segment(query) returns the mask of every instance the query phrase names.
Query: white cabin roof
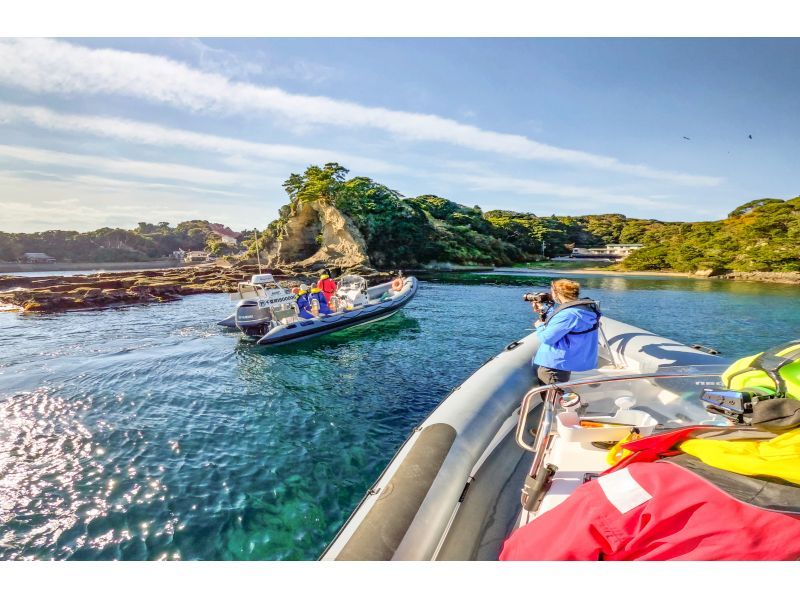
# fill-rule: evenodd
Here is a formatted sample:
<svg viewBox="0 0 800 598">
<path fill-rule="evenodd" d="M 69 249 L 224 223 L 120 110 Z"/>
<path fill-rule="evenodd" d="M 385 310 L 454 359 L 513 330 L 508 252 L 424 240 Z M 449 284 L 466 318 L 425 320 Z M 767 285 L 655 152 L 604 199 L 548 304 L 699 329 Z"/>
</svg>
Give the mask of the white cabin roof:
<svg viewBox="0 0 800 598">
<path fill-rule="evenodd" d="M 251 281 L 252 284 L 259 284 L 274 283 L 275 281 L 273 275 L 268 273 L 263 274 L 256 274 L 252 276 Z"/>
</svg>

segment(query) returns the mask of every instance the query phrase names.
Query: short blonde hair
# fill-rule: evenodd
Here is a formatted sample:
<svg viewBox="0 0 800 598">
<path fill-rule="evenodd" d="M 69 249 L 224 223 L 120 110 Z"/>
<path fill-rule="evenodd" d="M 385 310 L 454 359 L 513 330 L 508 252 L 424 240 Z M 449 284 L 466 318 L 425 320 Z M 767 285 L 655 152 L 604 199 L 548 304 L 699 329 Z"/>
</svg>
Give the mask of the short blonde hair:
<svg viewBox="0 0 800 598">
<path fill-rule="evenodd" d="M 567 301 L 570 301 L 578 299 L 580 292 L 580 283 L 566 279 L 559 279 L 551 282 L 551 288 Z"/>
</svg>

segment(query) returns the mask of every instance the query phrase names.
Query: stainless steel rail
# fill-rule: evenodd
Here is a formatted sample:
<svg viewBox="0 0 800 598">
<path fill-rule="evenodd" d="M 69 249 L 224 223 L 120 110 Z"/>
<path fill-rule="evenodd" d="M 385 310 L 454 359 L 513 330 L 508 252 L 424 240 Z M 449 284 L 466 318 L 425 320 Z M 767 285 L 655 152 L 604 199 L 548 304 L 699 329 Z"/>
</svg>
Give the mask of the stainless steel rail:
<svg viewBox="0 0 800 598">
<path fill-rule="evenodd" d="M 525 394 L 521 402 L 518 419 L 515 438 L 518 445 L 526 451 L 537 453 L 537 460 L 539 449 L 546 447 L 546 437 L 551 433 L 556 407 L 556 402 L 559 396 L 559 391 L 563 388 L 573 388 L 602 383 L 641 380 L 645 380 L 689 378 L 702 376 L 717 375 L 724 369 L 714 366 L 714 370 L 704 371 L 690 371 L 692 372 L 630 374 L 618 376 L 604 376 L 585 379 L 560 386 L 553 384 L 534 387 Z M 530 445 L 524 441 L 525 426 L 532 400 L 537 396 L 545 394 L 543 410 L 537 430 L 535 446 Z"/>
<path fill-rule="evenodd" d="M 520 406 L 515 436 L 516 443 L 525 450 L 534 453 L 533 461 L 521 493 L 521 504 L 526 511 L 533 512 L 537 510 L 554 474 L 558 470 L 554 464 L 545 465 L 545 460 L 553 434 L 553 426 L 558 401 L 562 395 L 560 386 L 553 384 L 533 388 L 524 395 Z M 684 378 L 713 375 L 717 376 L 721 373 L 716 367 L 714 371 L 699 371 L 695 369 L 685 372 L 654 374 L 635 374 L 587 379 L 571 384 L 565 384 L 564 387 L 572 388 L 602 383 L 641 380 Z M 544 395 L 542 413 L 535 435 L 535 442 L 533 446 L 526 443 L 524 437 L 528 415 L 533 397 Z"/>
</svg>

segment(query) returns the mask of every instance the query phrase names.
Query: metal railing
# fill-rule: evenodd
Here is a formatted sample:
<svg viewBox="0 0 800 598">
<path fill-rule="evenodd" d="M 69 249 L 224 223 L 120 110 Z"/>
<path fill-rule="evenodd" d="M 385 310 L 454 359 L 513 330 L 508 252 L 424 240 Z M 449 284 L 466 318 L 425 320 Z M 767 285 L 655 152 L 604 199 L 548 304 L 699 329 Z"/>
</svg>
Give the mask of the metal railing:
<svg viewBox="0 0 800 598">
<path fill-rule="evenodd" d="M 589 378 L 563 385 L 552 384 L 534 387 L 525 394 L 521 402 L 515 438 L 519 446 L 529 452 L 536 452 L 542 424 L 543 424 L 548 432 L 552 427 L 557 400 L 563 388 L 572 388 L 602 383 L 631 381 L 638 380 L 645 380 L 689 378 L 701 376 L 706 376 L 721 372 L 723 368 L 718 371 L 695 371 L 684 373 L 661 373 L 630 374 L 619 376 L 606 376 Z M 537 428 L 537 442 L 535 447 L 526 443 L 524 439 L 525 427 L 532 400 L 537 396 L 547 393 L 539 428 Z"/>
<path fill-rule="evenodd" d="M 552 436 L 558 400 L 562 395 L 562 387 L 556 384 L 550 384 L 533 388 L 526 393 L 521 402 L 515 436 L 516 443 L 525 450 L 534 453 L 534 458 L 522 492 L 521 501 L 524 508 L 529 511 L 536 510 L 556 469 L 554 465 L 543 465 Z M 581 380 L 564 386 L 570 389 L 602 383 L 642 380 L 693 378 L 700 376 L 717 375 L 722 371 L 716 368 L 712 371 L 697 371 L 655 374 L 632 374 L 620 376 L 604 376 Z M 534 445 L 527 444 L 524 437 L 527 421 L 533 399 L 540 395 L 544 396 L 542 413 L 537 427 Z"/>
</svg>

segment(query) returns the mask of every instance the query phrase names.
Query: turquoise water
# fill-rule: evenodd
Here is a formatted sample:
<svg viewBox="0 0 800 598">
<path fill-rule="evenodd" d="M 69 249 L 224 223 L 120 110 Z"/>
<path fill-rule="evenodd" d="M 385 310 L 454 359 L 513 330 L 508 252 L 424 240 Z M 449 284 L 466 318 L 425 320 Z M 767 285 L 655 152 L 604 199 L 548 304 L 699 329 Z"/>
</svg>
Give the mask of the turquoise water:
<svg viewBox="0 0 800 598">
<path fill-rule="evenodd" d="M 520 300 L 520 293 L 548 285 L 546 276 L 442 275 L 423 282 L 415 300 L 398 315 L 381 322 L 280 349 L 259 348 L 217 328 L 214 323 L 231 310 L 225 295 L 198 295 L 168 304 L 51 316 L 24 316 L 0 312 L 0 535 L 1 559 L 315 559 L 406 437 L 452 388 L 531 325 L 529 306 Z M 579 278 L 608 314 L 683 342 L 711 345 L 731 357 L 754 352 L 779 341 L 800 337 L 799 288 L 789 286 L 678 279 L 642 279 L 596 276 Z"/>
</svg>

